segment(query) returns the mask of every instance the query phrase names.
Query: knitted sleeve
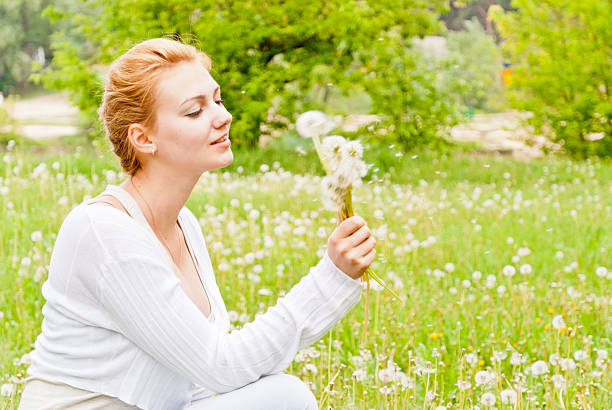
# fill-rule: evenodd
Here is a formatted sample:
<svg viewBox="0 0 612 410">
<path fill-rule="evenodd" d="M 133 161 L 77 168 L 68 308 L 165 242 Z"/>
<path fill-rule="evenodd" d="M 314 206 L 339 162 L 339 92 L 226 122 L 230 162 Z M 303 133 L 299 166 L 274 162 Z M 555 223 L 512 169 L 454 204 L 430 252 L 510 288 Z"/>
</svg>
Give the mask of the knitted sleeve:
<svg viewBox="0 0 612 410">
<path fill-rule="evenodd" d="M 273 306 L 240 329 L 227 333 L 221 332 L 208 321 L 182 290 L 178 280 L 165 260 L 151 253 L 151 244 L 139 246 L 139 237 L 134 239 L 129 253 L 119 251 L 117 246 L 105 246 L 104 227 L 97 227 L 97 237 L 107 256 L 101 267 L 102 274 L 98 281 L 99 302 L 121 333 L 141 349 L 169 368 L 197 384 L 216 392 L 228 392 L 250 383 L 265 375 L 281 372 L 289 366 L 298 350 L 310 345 L 321 337 L 359 301 L 361 294 L 360 281 L 352 279 L 336 267 L 327 254 L 283 297 Z"/>
</svg>

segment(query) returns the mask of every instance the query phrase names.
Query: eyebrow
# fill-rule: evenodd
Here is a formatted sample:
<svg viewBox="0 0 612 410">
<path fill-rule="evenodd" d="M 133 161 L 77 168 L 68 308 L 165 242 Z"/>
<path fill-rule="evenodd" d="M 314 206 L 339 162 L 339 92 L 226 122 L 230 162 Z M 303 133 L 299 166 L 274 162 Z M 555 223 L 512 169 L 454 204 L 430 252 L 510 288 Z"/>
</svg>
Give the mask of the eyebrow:
<svg viewBox="0 0 612 410">
<path fill-rule="evenodd" d="M 207 96 L 204 94 L 198 94 L 198 95 L 191 97 L 182 102 L 179 106 L 179 107 L 182 106 L 188 102 L 195 100 L 205 100 Z M 220 90 L 220 86 L 217 86 L 214 90 L 212 94 L 213 96 Z"/>
</svg>

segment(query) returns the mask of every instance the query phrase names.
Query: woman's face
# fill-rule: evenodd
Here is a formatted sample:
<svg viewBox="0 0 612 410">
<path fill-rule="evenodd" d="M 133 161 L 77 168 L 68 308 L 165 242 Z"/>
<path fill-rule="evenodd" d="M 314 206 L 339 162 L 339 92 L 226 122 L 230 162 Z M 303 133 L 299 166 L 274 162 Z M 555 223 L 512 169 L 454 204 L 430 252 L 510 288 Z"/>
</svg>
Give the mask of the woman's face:
<svg viewBox="0 0 612 410">
<path fill-rule="evenodd" d="M 155 123 L 149 134 L 157 147 L 156 157 L 167 164 L 190 173 L 199 173 L 224 167 L 232 163 L 233 159 L 229 138 L 229 127 L 233 117 L 224 107 L 221 98 L 219 86 L 204 67 L 199 62 L 182 62 L 162 74 L 156 89 L 157 107 Z M 216 142 L 225 137 L 225 142 Z"/>
</svg>

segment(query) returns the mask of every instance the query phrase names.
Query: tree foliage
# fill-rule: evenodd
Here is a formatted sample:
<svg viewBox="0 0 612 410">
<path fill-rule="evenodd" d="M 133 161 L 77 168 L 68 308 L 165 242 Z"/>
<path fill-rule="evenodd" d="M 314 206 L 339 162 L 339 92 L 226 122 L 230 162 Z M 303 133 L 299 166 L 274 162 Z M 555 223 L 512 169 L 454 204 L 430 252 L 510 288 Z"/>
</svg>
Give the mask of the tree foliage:
<svg viewBox="0 0 612 410">
<path fill-rule="evenodd" d="M 511 102 L 516 108 L 533 112 L 531 122 L 540 131 L 548 132 L 552 138 L 563 144 L 566 150 L 578 156 L 612 156 L 612 71 L 610 67 L 612 51 L 612 8 L 609 1 L 587 0 L 577 2 L 569 0 L 516 0 L 511 5 L 518 10 L 513 13 L 505 13 L 495 9 L 494 18 L 503 33 L 505 50 L 514 64 L 514 81 Z"/>
<path fill-rule="evenodd" d="M 404 133 L 403 139 L 419 138 L 422 131 L 412 132 L 418 121 L 411 111 L 421 110 L 421 120 L 432 115 L 436 116 L 436 101 L 414 97 L 413 91 L 423 89 L 430 99 L 436 95 L 427 92 L 433 76 L 422 72 L 413 72 L 415 55 L 410 50 L 406 39 L 436 31 L 439 27 L 437 17 L 446 6 L 446 1 L 400 0 L 334 0 L 253 2 L 249 0 L 226 1 L 214 0 L 83 0 L 87 7 L 80 13 L 67 12 L 56 7 L 47 14 L 86 40 L 80 43 L 64 41 L 61 35 L 55 37 L 53 64 L 45 70 L 40 78 L 50 87 L 69 89 L 76 104 L 93 118 L 101 97 L 100 69 L 140 40 L 160 36 L 174 36 L 195 45 L 213 59 L 213 75 L 221 85 L 228 108 L 234 116 L 233 129 L 234 140 L 243 145 L 253 146 L 257 143 L 262 123 L 270 122 L 270 110 L 292 121 L 297 110 L 320 108 L 302 97 L 316 85 L 333 84 L 336 89 L 346 90 L 363 85 L 375 104 L 373 113 L 382 113 Z M 437 124 L 428 133 L 436 135 Z M 438 118 L 443 125 L 445 118 Z"/>
<path fill-rule="evenodd" d="M 41 11 L 49 4 L 51 0 L 0 0 L 0 90 L 4 93 L 14 92 L 25 85 L 30 74 L 32 66 L 33 58 L 39 51 L 40 46 L 45 51 L 49 51 L 49 35 L 51 31 L 50 25 L 47 19 L 41 17 Z"/>
<path fill-rule="evenodd" d="M 477 19 L 484 28 L 487 34 L 491 36 L 497 35 L 495 27 L 489 17 L 489 8 L 493 5 L 497 5 L 501 7 L 505 10 L 511 10 L 510 4 L 512 0 L 455 0 L 450 2 L 450 10 L 441 17 L 448 29 L 452 31 L 460 31 L 464 30 L 464 22 Z"/>
<path fill-rule="evenodd" d="M 455 92 L 464 106 L 481 109 L 493 109 L 500 108 L 502 96 L 502 85 L 501 81 L 503 65 L 501 49 L 495 42 L 494 37 L 487 34 L 477 19 L 473 18 L 472 20 L 464 21 L 464 31 L 450 31 L 447 36 L 447 47 L 450 59 L 455 69 L 452 78 L 456 83 Z"/>
</svg>

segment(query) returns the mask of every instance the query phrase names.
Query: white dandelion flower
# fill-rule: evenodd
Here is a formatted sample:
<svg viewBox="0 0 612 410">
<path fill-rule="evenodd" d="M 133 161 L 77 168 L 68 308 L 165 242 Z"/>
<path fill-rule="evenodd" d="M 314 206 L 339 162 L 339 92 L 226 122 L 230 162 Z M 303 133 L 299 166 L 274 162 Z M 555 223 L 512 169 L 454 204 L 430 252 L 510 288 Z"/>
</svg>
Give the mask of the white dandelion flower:
<svg viewBox="0 0 612 410">
<path fill-rule="evenodd" d="M 524 275 L 528 275 L 532 273 L 532 269 L 531 265 L 527 264 L 523 264 L 519 269 L 520 273 Z"/>
<path fill-rule="evenodd" d="M 552 320 L 552 327 L 558 330 L 562 329 L 566 327 L 566 324 L 564 320 L 562 315 L 556 315 Z"/>
<path fill-rule="evenodd" d="M 574 359 L 579 362 L 586 360 L 589 357 L 587 353 L 583 350 L 576 350 L 573 355 Z"/>
<path fill-rule="evenodd" d="M 481 370 L 476 373 L 474 377 L 474 380 L 477 386 L 479 386 L 486 385 L 492 382 L 495 378 L 495 376 L 490 372 L 485 370 Z"/>
<path fill-rule="evenodd" d="M 476 354 L 472 353 L 469 353 L 465 355 L 464 359 L 466 363 L 467 363 L 471 366 L 475 366 L 478 362 L 478 358 Z"/>
<path fill-rule="evenodd" d="M 600 349 L 595 349 L 598 358 L 605 360 L 608 358 L 608 353 L 606 350 Z"/>
<path fill-rule="evenodd" d="M 516 270 L 514 267 L 515 266 L 507 265 L 502 269 L 502 273 L 506 276 L 512 277 L 515 274 Z"/>
<path fill-rule="evenodd" d="M 39 242 L 42 238 L 42 232 L 40 231 L 35 231 L 31 233 L 31 240 L 34 242 Z"/>
<path fill-rule="evenodd" d="M 387 367 L 378 371 L 378 377 L 380 381 L 384 384 L 394 381 L 395 375 L 395 369 Z"/>
<path fill-rule="evenodd" d="M 494 351 L 493 354 L 493 361 L 500 362 L 506 358 L 507 357 L 507 353 L 503 351 Z"/>
<path fill-rule="evenodd" d="M 576 368 L 576 364 L 574 360 L 571 358 L 562 358 L 559 362 L 559 364 L 560 368 L 564 371 L 569 370 L 573 370 Z"/>
<path fill-rule="evenodd" d="M 11 383 L 6 383 L 8 384 L 2 384 L 0 387 L 0 395 L 6 397 L 12 396 L 15 393 L 16 389 L 15 385 Z"/>
<path fill-rule="evenodd" d="M 350 156 L 356 158 L 361 159 L 363 155 L 363 146 L 357 141 L 350 141 L 345 144 L 342 147 L 345 153 Z"/>
<path fill-rule="evenodd" d="M 363 369 L 356 369 L 352 374 L 352 376 L 356 381 L 361 382 L 365 380 L 367 375 L 366 371 Z"/>
<path fill-rule="evenodd" d="M 518 366 L 524 362 L 526 360 L 525 359 L 522 354 L 521 354 L 517 352 L 513 352 L 511 355 L 510 360 L 510 364 L 514 366 Z"/>
<path fill-rule="evenodd" d="M 548 373 L 548 366 L 545 361 L 541 360 L 538 360 L 531 365 L 531 372 L 533 376 L 539 376 Z"/>
<path fill-rule="evenodd" d="M 531 250 L 530 249 L 526 247 L 521 247 L 523 248 L 519 248 L 517 254 L 519 255 L 517 256 L 523 257 L 528 255 L 531 254 Z"/>
<path fill-rule="evenodd" d="M 564 376 L 562 375 L 556 374 L 551 377 L 551 379 L 554 387 L 559 390 L 565 390 L 566 386 L 566 382 Z"/>
<path fill-rule="evenodd" d="M 554 353 L 549 356 L 549 362 L 552 366 L 556 366 L 560 363 L 561 357 L 558 353 Z"/>
<path fill-rule="evenodd" d="M 427 402 L 431 402 L 435 400 L 438 396 L 438 394 L 431 390 L 427 392 L 425 396 L 425 401 Z"/>
<path fill-rule="evenodd" d="M 238 312 L 234 311 L 235 310 L 232 310 L 228 311 L 228 318 L 230 322 L 235 322 L 238 320 L 239 316 Z"/>
<path fill-rule="evenodd" d="M 463 380 L 459 380 L 457 383 L 457 386 L 459 390 L 464 391 L 469 390 L 471 387 L 471 383 L 468 381 Z"/>
<path fill-rule="evenodd" d="M 606 267 L 601 266 L 596 269 L 595 272 L 597 276 L 602 278 L 606 277 L 608 272 Z"/>
<path fill-rule="evenodd" d="M 482 395 L 481 400 L 481 404 L 485 406 L 490 407 L 494 405 L 496 401 L 496 398 L 494 394 L 490 392 L 487 392 Z"/>
<path fill-rule="evenodd" d="M 505 389 L 500 392 L 501 403 L 505 404 L 509 404 L 513 405 L 516 403 L 517 397 L 517 392 L 511 389 Z"/>
<path fill-rule="evenodd" d="M 296 122 L 296 127 L 298 134 L 305 138 L 311 138 L 317 136 L 323 136 L 330 132 L 337 125 L 328 116 L 321 112 L 313 110 L 314 111 L 307 111 L 299 116 Z"/>
</svg>

